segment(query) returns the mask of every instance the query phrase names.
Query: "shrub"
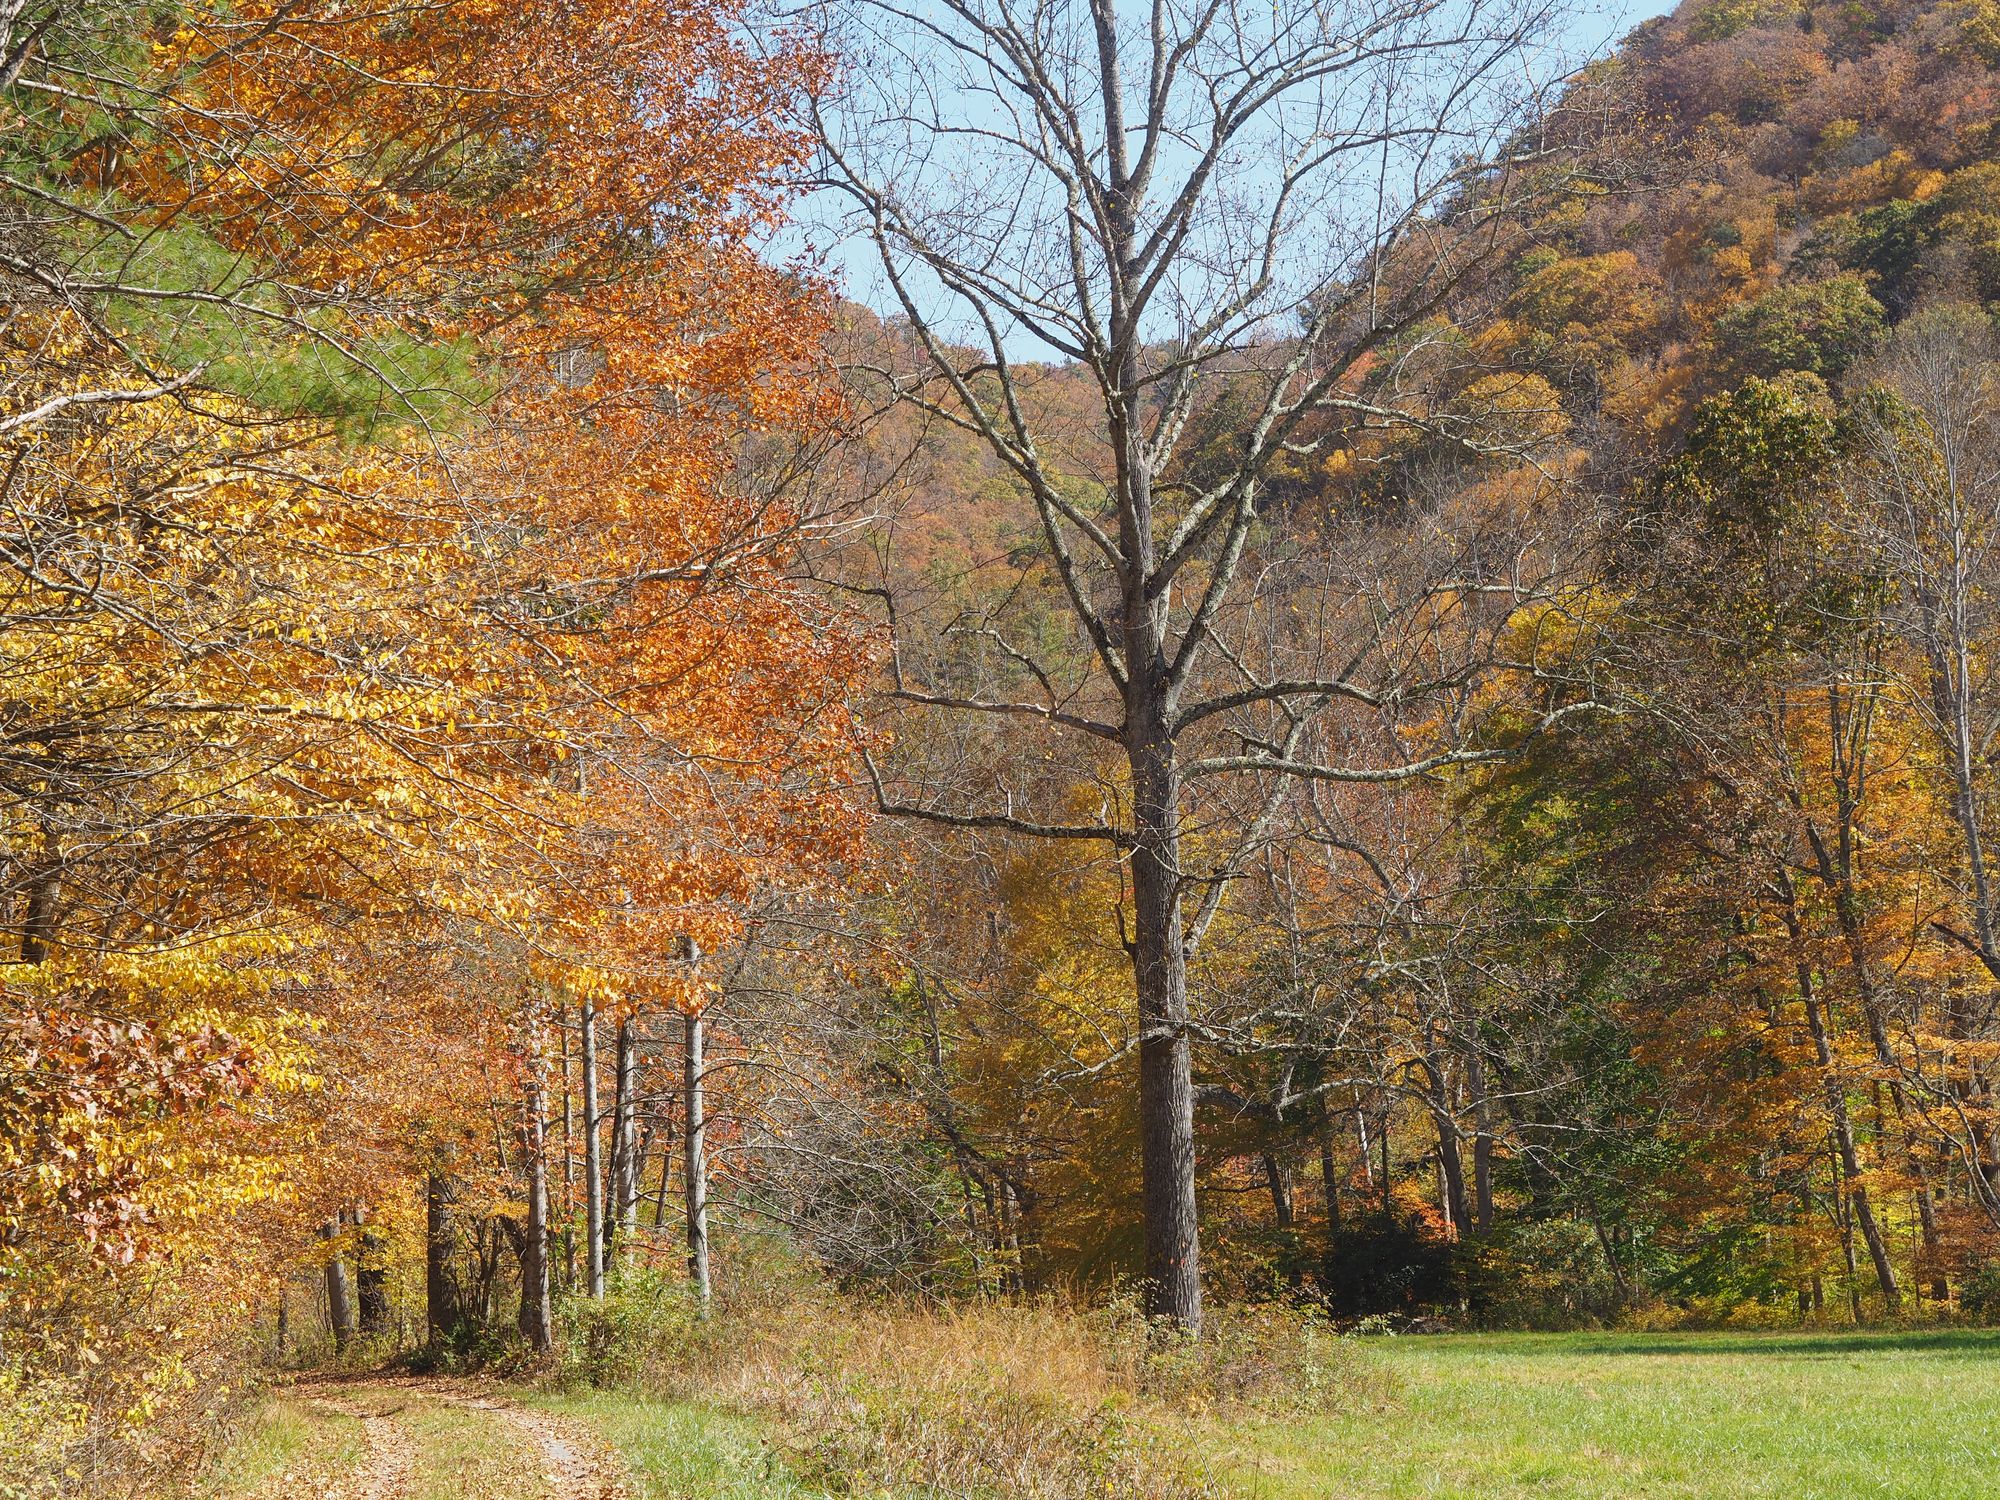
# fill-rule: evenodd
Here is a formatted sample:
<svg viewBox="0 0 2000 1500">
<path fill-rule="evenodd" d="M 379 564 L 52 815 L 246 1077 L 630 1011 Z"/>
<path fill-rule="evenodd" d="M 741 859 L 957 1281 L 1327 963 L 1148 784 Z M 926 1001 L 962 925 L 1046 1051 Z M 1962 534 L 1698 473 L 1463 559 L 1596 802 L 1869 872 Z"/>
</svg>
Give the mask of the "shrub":
<svg viewBox="0 0 2000 1500">
<path fill-rule="evenodd" d="M 1330 1244 L 1323 1283 L 1330 1307 L 1343 1318 L 1360 1318 L 1375 1314 L 1391 1314 L 1405 1317 L 1436 1310 L 1456 1310 L 1465 1298 L 1463 1268 L 1453 1243 L 1421 1219 L 1404 1214 L 1389 1216 L 1379 1214 L 1343 1227 Z"/>
<path fill-rule="evenodd" d="M 1268 1303 L 1214 1310 L 1198 1337 L 1152 1327 L 1128 1382 L 1133 1389 L 1179 1411 L 1208 1408 L 1301 1414 L 1328 1410 L 1342 1398 L 1354 1398 L 1369 1387 L 1369 1378 L 1354 1356 L 1352 1340 L 1335 1329 L 1323 1309 Z"/>
<path fill-rule="evenodd" d="M 1968 1265 L 1959 1283 L 1959 1303 L 1961 1310 L 1971 1317 L 1982 1322 L 2000 1321 L 2000 1262 L 1980 1261 Z"/>
<path fill-rule="evenodd" d="M 687 1282 L 648 1267 L 633 1267 L 616 1274 L 601 1300 L 574 1295 L 558 1305 L 556 1324 L 556 1380 L 563 1385 L 600 1388 L 616 1386 L 679 1390 L 717 1332 L 712 1321 L 704 1318 L 700 1305 Z"/>
<path fill-rule="evenodd" d="M 1472 1249 L 1472 1297 L 1480 1321 L 1490 1326 L 1554 1331 L 1599 1326 L 1616 1320 L 1625 1310 L 1625 1300 L 1595 1232 L 1588 1226 L 1565 1218 L 1517 1224 Z"/>
<path fill-rule="evenodd" d="M 1786 371 L 1801 371 L 1832 380 L 1878 345 L 1885 327 L 1884 310 L 1858 275 L 1842 274 L 1817 283 L 1782 285 L 1727 311 L 1715 322 L 1713 340 L 1719 363 L 1738 376 L 1774 376 Z"/>
<path fill-rule="evenodd" d="M 65 1471 L 73 1469 L 71 1453 L 86 1440 L 91 1412 L 82 1398 L 80 1380 L 51 1377 L 33 1378 L 17 1365 L 0 1367 L 0 1500 L 35 1500 L 63 1492 Z"/>
</svg>

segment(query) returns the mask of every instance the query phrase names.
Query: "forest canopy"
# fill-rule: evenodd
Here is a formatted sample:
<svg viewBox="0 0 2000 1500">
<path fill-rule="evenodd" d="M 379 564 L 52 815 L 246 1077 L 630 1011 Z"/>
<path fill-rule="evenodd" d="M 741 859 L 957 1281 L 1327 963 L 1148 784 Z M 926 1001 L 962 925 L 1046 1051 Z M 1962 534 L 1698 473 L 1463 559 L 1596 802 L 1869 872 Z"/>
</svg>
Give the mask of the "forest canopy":
<svg viewBox="0 0 2000 1500">
<path fill-rule="evenodd" d="M 1251 1304 L 1323 1318 L 1512 1329 L 2000 1316 L 2000 780 L 2000 15 L 1989 4 L 1688 0 L 1583 68 L 1537 76 L 1566 17 L 1532 0 L 1264 8 L 939 5 L 546 4 L 0 0 L 0 1408 L 22 1414 L 0 1449 L 23 1494 L 159 1493 L 207 1461 L 223 1390 L 254 1362 L 552 1359 L 625 1288 L 671 1283 L 697 1309 L 804 1285 L 858 1299 L 1132 1302 L 1159 1337 L 1187 1337 Z M 802 199 L 882 267 L 879 306 L 861 307 L 791 232 Z"/>
</svg>

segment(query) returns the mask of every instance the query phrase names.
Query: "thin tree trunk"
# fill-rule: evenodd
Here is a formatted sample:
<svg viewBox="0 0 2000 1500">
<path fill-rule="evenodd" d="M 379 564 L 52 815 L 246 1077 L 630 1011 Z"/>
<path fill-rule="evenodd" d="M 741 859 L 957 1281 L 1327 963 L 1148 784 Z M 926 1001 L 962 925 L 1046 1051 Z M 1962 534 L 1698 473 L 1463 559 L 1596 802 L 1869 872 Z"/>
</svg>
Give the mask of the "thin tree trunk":
<svg viewBox="0 0 2000 1500">
<path fill-rule="evenodd" d="M 1893 1315 L 1900 1311 L 1900 1292 L 1893 1267 L 1865 1185 L 1854 1181 L 1861 1169 L 1844 1088 L 1836 1071 L 1824 1009 L 1810 967 L 1802 955 L 1796 961 L 1795 974 L 1818 1061 L 1824 1075 L 1824 1089 L 1854 1225 L 1858 1227 L 1868 1250 L 1888 1314 Z M 1781 877 L 1779 890 L 1785 899 L 1784 919 L 1796 953 L 1805 954 L 1803 929 L 1796 908 L 1796 896 L 1788 875 Z"/>
<path fill-rule="evenodd" d="M 1267 1185 L 1273 1204 L 1276 1227 L 1282 1232 L 1290 1232 L 1294 1226 L 1294 1213 L 1292 1187 L 1289 1172 L 1272 1152 L 1264 1152 L 1261 1158 Z"/>
<path fill-rule="evenodd" d="M 1850 1305 L 1851 1321 L 1858 1325 L 1863 1321 L 1864 1314 L 1858 1284 L 1858 1263 L 1854 1246 L 1854 1223 L 1851 1198 L 1846 1190 L 1847 1181 L 1840 1153 L 1836 1145 L 1834 1162 L 1837 1185 L 1836 1195 L 1837 1211 Z"/>
<path fill-rule="evenodd" d="M 705 1018 L 699 1010 L 690 1009 L 685 1016 L 684 1078 L 684 1168 L 689 1275 L 701 1306 L 706 1309 L 712 1297 L 707 1209 L 708 1186 L 707 1177 L 705 1097 Z"/>
<path fill-rule="evenodd" d="M 545 1106 L 541 1058 L 532 1059 L 526 1082 L 525 1126 L 528 1186 L 527 1221 L 520 1240 L 522 1292 L 517 1324 L 520 1333 L 537 1351 L 547 1351 L 553 1344 L 553 1313 L 550 1280 L 548 1187 Z"/>
<path fill-rule="evenodd" d="M 558 1218 L 562 1226 L 563 1281 L 566 1289 L 573 1291 L 576 1283 L 575 1239 L 574 1224 L 575 1210 L 574 1113 L 572 1087 L 572 1061 L 568 1028 L 559 1012 L 558 1022 L 561 1080 L 562 1197 Z"/>
<path fill-rule="evenodd" d="M 1922 1178 L 1917 1197 L 1924 1260 L 1932 1272 L 1930 1292 L 1933 1299 L 1941 1303 L 1949 1300 L 1949 1286 L 1943 1266 L 1943 1258 L 1936 1216 L 1935 1194 L 1927 1174 Z"/>
<path fill-rule="evenodd" d="M 1008 1259 L 1008 1271 L 1005 1280 L 1006 1290 L 1017 1296 L 1025 1292 L 1025 1286 L 1020 1229 L 1021 1206 L 1019 1198 L 1011 1182 L 1003 1176 L 1000 1180 L 999 1190 L 1005 1229 L 1002 1248 Z"/>
<path fill-rule="evenodd" d="M 1319 1117 L 1319 1142 L 1321 1175 L 1327 1230 L 1330 1238 L 1338 1234 L 1341 1223 L 1341 1209 L 1335 1133 L 1331 1112 L 1322 1106 Z"/>
<path fill-rule="evenodd" d="M 604 1296 L 604 1188 L 597 1072 L 596 1019 L 595 1003 L 585 997 L 580 1006 L 580 1054 L 584 1148 L 583 1170 L 586 1199 L 585 1251 L 586 1293 L 595 1300 Z"/>
<path fill-rule="evenodd" d="M 1629 1289 L 1613 1239 L 1599 1216 L 1592 1211 L 1591 1222 L 1613 1280 L 1615 1294 L 1621 1306 L 1629 1302 Z"/>
<path fill-rule="evenodd" d="M 1389 1115 L 1386 1107 L 1378 1119 L 1378 1128 L 1380 1159 L 1379 1177 L 1382 1211 L 1386 1218 L 1393 1215 L 1392 1177 L 1391 1168 L 1391 1145 L 1389 1131 Z"/>
<path fill-rule="evenodd" d="M 636 1018 L 628 1014 L 620 1019 L 616 1037 L 614 1131 L 614 1163 L 607 1242 L 607 1263 L 612 1233 L 623 1236 L 628 1255 L 636 1229 L 640 1171 L 640 1146 L 637 1122 L 638 1072 L 638 1042 Z"/>
<path fill-rule="evenodd" d="M 1847 1195 L 1854 1225 L 1858 1227 L 1869 1254 L 1888 1313 L 1893 1315 L 1900 1311 L 1900 1291 L 1879 1223 L 1874 1214 L 1866 1186 L 1854 1180 L 1861 1170 L 1844 1091 L 1832 1068 L 1832 1053 L 1820 1003 L 1808 992 L 1806 1011 L 1820 1065 L 1826 1072 L 1825 1088 L 1843 1173 L 1848 1185 Z"/>
<path fill-rule="evenodd" d="M 674 1147 L 670 1127 L 662 1133 L 661 1148 L 661 1162 L 659 1182 L 654 1201 L 653 1229 L 660 1230 L 665 1226 L 667 1202 L 670 1190 L 671 1166 Z"/>
</svg>

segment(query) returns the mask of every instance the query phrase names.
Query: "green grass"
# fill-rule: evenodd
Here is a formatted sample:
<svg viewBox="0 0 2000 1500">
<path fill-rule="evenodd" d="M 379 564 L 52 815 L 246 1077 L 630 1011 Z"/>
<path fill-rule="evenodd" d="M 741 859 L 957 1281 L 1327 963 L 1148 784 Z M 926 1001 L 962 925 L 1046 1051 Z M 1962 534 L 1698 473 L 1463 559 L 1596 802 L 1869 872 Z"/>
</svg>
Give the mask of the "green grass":
<svg viewBox="0 0 2000 1500">
<path fill-rule="evenodd" d="M 659 1400 L 613 1391 L 571 1396 L 528 1395 L 526 1401 L 549 1411 L 576 1417 L 594 1428 L 626 1460 L 638 1500 L 815 1500 L 825 1493 L 805 1486 L 789 1473 L 781 1454 L 765 1439 L 761 1425 L 753 1419 L 705 1403 Z"/>
<path fill-rule="evenodd" d="M 309 1492 L 323 1482 L 347 1475 L 360 1463 L 365 1448 L 361 1421 L 353 1417 L 282 1396 L 270 1399 L 251 1416 L 233 1438 L 206 1493 L 232 1500 L 256 1496 Z"/>
<path fill-rule="evenodd" d="M 1850 1500 L 1850 1496 L 1943 1500 L 2000 1495 L 2000 1333 L 1515 1335 L 1418 1337 L 1368 1342 L 1364 1358 L 1387 1376 L 1386 1397 L 1325 1418 L 1251 1424 L 1230 1428 L 1219 1442 L 1221 1468 L 1232 1491 L 1259 1500 L 1473 1500 L 1671 1497 L 1675 1500 Z"/>
</svg>

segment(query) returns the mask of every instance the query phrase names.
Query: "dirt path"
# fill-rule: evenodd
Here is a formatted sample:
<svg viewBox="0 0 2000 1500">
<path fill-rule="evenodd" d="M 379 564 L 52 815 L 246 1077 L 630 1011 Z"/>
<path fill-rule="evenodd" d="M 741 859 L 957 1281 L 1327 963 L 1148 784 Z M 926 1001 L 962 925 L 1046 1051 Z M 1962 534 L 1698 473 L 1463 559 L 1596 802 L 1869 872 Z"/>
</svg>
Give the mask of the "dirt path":
<svg viewBox="0 0 2000 1500">
<path fill-rule="evenodd" d="M 344 1492 L 354 1500 L 402 1500 L 408 1493 L 418 1460 L 416 1445 L 391 1413 L 335 1390 L 314 1390 L 307 1401 L 307 1409 L 320 1408 L 340 1412 L 361 1422 L 366 1450 L 362 1467 L 348 1479 Z"/>
<path fill-rule="evenodd" d="M 440 1399 L 493 1414 L 526 1446 L 539 1452 L 548 1493 L 563 1500 L 629 1500 L 629 1492 L 622 1479 L 622 1465 L 589 1430 L 572 1420 L 523 1406 L 492 1391 L 437 1385 L 431 1388 Z"/>
<path fill-rule="evenodd" d="M 361 1422 L 366 1452 L 358 1469 L 326 1494 L 332 1500 L 488 1500 L 632 1500 L 621 1461 L 586 1427 L 569 1419 L 521 1405 L 495 1388 L 469 1381 L 386 1377 L 349 1382 L 313 1384 L 295 1392 L 307 1407 L 341 1413 Z M 484 1420 L 454 1424 L 436 1418 L 454 1411 L 479 1414 Z M 506 1452 L 493 1449 L 494 1429 L 502 1436 Z M 466 1442 L 476 1447 L 468 1458 Z"/>
</svg>

